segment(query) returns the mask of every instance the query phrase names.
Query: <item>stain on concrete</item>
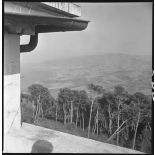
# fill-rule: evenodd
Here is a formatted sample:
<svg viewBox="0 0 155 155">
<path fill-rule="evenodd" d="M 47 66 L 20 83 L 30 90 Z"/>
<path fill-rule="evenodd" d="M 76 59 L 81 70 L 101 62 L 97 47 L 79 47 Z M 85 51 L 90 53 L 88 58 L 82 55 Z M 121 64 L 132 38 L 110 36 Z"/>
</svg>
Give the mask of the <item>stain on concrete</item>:
<svg viewBox="0 0 155 155">
<path fill-rule="evenodd" d="M 47 131 L 41 130 L 37 132 L 32 136 L 31 135 L 31 139 L 30 137 L 28 138 L 32 140 L 43 139 L 41 138 L 45 139 L 49 139 L 58 137 L 54 132 L 50 131 Z"/>
</svg>

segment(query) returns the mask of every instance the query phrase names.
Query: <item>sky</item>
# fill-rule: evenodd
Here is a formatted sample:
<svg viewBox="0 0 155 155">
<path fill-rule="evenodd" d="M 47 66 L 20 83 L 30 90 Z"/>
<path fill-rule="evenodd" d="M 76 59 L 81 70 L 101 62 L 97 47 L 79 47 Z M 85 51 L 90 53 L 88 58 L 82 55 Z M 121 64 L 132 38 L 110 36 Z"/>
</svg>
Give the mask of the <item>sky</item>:
<svg viewBox="0 0 155 155">
<path fill-rule="evenodd" d="M 67 58 L 76 56 L 97 54 L 112 53 L 140 54 L 141 55 L 151 55 L 152 51 L 152 2 L 143 3 L 137 3 L 75 3 L 81 6 L 82 11 L 82 15 L 79 19 L 89 20 L 90 22 L 86 30 L 80 31 L 49 33 L 39 34 L 39 39 L 38 44 L 35 50 L 29 53 L 21 53 L 21 63 L 30 63 L 36 61 L 40 62 L 42 61 L 58 59 Z M 28 43 L 28 37 L 22 36 L 21 39 L 21 44 Z"/>
</svg>

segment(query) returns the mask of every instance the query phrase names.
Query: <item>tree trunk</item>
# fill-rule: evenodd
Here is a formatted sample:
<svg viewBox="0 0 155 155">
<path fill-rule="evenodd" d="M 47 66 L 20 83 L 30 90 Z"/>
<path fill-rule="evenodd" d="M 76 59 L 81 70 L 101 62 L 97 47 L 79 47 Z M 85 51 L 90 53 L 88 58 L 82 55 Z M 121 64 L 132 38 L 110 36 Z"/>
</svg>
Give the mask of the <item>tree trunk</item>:
<svg viewBox="0 0 155 155">
<path fill-rule="evenodd" d="M 38 109 L 39 111 L 38 106 L 38 105 L 37 103 L 36 110 L 34 123 L 36 123 L 38 115 Z"/>
<path fill-rule="evenodd" d="M 43 114 L 42 103 L 39 102 L 39 117 L 40 115 L 42 119 L 43 118 Z"/>
<path fill-rule="evenodd" d="M 68 115 L 67 111 L 66 113 L 66 124 L 70 122 L 69 117 L 70 119 L 70 115 Z"/>
<path fill-rule="evenodd" d="M 96 121 L 97 113 L 94 119 L 94 124 L 92 130 L 92 134 L 95 134 L 96 128 Z"/>
<path fill-rule="evenodd" d="M 64 123 L 66 126 L 66 113 L 65 108 L 63 103 L 63 105 L 64 117 Z"/>
<path fill-rule="evenodd" d="M 83 132 L 84 130 L 84 113 L 82 113 L 82 117 L 83 127 Z"/>
<path fill-rule="evenodd" d="M 40 113 L 40 105 L 38 105 L 38 117 L 37 117 L 39 121 Z"/>
<path fill-rule="evenodd" d="M 40 106 L 41 110 L 41 115 L 43 119 L 43 109 L 41 104 Z"/>
<path fill-rule="evenodd" d="M 36 120 L 37 108 L 37 104 L 34 112 L 34 124 Z"/>
<path fill-rule="evenodd" d="M 91 107 L 89 120 L 88 133 L 88 139 L 90 135 L 90 129 L 91 121 L 91 117 L 93 104 L 94 101 L 92 99 Z"/>
<path fill-rule="evenodd" d="M 66 111 L 64 114 L 64 123 L 66 126 L 66 119 L 67 115 L 66 117 Z"/>
<path fill-rule="evenodd" d="M 96 120 L 97 126 L 97 137 L 98 135 L 98 108 L 97 111 L 97 122 Z"/>
<path fill-rule="evenodd" d="M 36 118 L 37 123 L 38 121 L 40 112 L 40 108 L 39 103 L 37 107 L 38 107 Z"/>
<path fill-rule="evenodd" d="M 119 128 L 117 128 L 115 132 L 110 136 L 110 139 L 109 137 L 107 141 L 109 141 L 111 139 L 113 139 L 111 138 L 122 130 L 122 128 L 119 132 L 119 129 L 123 126 L 124 122 L 125 124 L 127 120 L 125 121 L 121 124 Z"/>
<path fill-rule="evenodd" d="M 112 120 L 110 118 L 109 123 L 109 132 L 111 136 L 112 133 Z"/>
<path fill-rule="evenodd" d="M 77 108 L 77 112 L 76 121 L 76 129 L 78 126 L 78 114 L 79 108 Z"/>
<path fill-rule="evenodd" d="M 81 121 L 81 117 L 80 120 L 80 128 L 82 128 L 81 123 L 82 125 Z"/>
<path fill-rule="evenodd" d="M 112 132 L 112 128 L 111 130 L 112 126 L 112 119 L 111 114 L 110 105 L 110 103 L 108 107 L 109 117 L 109 132 L 111 136 Z"/>
<path fill-rule="evenodd" d="M 106 118 L 104 124 L 105 129 L 107 129 L 107 123 Z"/>
<path fill-rule="evenodd" d="M 117 133 L 117 146 L 119 143 L 119 133 Z M 119 113 L 118 116 L 118 124 L 117 128 L 119 128 Z"/>
<path fill-rule="evenodd" d="M 32 102 L 33 114 L 33 120 L 35 120 L 35 116 L 36 110 L 37 106 L 36 108 L 35 102 Z"/>
<path fill-rule="evenodd" d="M 56 123 L 57 121 L 57 102 L 56 104 Z"/>
<path fill-rule="evenodd" d="M 73 104 L 71 100 L 71 105 L 70 118 L 70 123 L 74 122 L 73 121 Z"/>
<path fill-rule="evenodd" d="M 133 147 L 132 147 L 134 150 L 135 146 L 136 139 L 137 131 L 138 127 L 140 118 L 140 111 L 138 114 L 138 118 L 135 131 L 133 143 Z"/>
<path fill-rule="evenodd" d="M 120 107 L 119 109 L 120 105 L 120 102 L 118 105 L 118 115 L 117 124 L 117 128 L 119 128 L 120 115 Z M 117 134 L 117 146 L 119 143 L 119 131 Z"/>
<path fill-rule="evenodd" d="M 39 97 L 37 99 L 37 106 L 36 117 L 35 121 L 39 122 L 38 121 L 38 120 L 40 112 L 40 94 Z"/>
<path fill-rule="evenodd" d="M 96 122 L 95 122 L 93 127 L 92 130 L 92 134 L 95 134 L 96 128 Z"/>
</svg>

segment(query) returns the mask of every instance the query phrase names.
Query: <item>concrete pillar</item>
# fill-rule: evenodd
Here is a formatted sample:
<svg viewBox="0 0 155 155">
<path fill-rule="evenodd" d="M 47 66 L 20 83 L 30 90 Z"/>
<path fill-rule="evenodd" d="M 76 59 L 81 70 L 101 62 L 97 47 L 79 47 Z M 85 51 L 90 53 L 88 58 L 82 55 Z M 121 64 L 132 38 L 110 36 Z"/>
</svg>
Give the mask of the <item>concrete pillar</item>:
<svg viewBox="0 0 155 155">
<path fill-rule="evenodd" d="M 17 129 L 19 129 L 21 126 L 21 119 L 20 100 L 20 36 L 16 34 L 9 34 L 6 32 L 4 32 L 4 101 L 3 105 L 4 109 L 3 108 L 4 114 L 4 142 L 5 140 L 5 136 L 7 136 L 8 131 L 12 129 L 12 128 Z M 5 146 L 5 141 L 4 144 Z"/>
</svg>

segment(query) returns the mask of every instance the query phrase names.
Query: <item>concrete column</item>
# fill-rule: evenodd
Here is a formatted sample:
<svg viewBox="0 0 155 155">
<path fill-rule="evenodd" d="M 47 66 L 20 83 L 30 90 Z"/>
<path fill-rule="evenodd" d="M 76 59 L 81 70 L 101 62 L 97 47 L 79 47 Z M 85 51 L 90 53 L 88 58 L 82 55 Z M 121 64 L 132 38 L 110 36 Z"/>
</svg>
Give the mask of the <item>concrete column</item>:
<svg viewBox="0 0 155 155">
<path fill-rule="evenodd" d="M 20 100 L 20 36 L 16 34 L 9 34 L 6 32 L 4 32 L 4 101 L 3 105 L 4 109 L 3 108 L 4 116 L 4 136 L 8 136 L 7 135 L 8 131 L 12 129 L 12 128 L 17 129 L 19 129 L 21 126 L 21 119 Z M 5 141 L 5 137 L 4 138 Z"/>
</svg>

